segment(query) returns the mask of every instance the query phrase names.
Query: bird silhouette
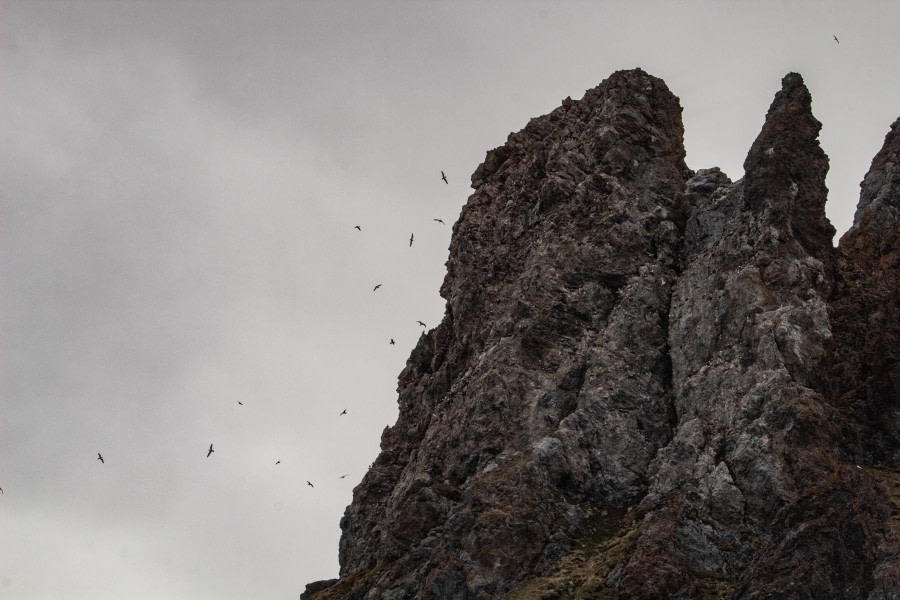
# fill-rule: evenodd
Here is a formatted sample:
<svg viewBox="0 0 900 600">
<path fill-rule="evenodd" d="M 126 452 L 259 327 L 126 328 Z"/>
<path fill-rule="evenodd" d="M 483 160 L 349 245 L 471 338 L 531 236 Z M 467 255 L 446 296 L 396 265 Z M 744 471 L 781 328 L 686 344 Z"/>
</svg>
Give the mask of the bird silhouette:
<svg viewBox="0 0 900 600">
<path fill-rule="evenodd" d="M 359 225 L 355 225 L 354 228 L 360 231 L 361 231 L 361 227 Z"/>
<path fill-rule="evenodd" d="M 380 288 L 382 285 L 383 284 L 378 284 L 373 288 L 373 292 Z"/>
<path fill-rule="evenodd" d="M 833 37 L 836 42 L 837 43 L 839 44 L 840 43 L 836 35 L 833 34 Z"/>
<path fill-rule="evenodd" d="M 395 342 L 393 338 L 391 338 L 390 341 L 390 345 L 395 345 Z"/>
<path fill-rule="evenodd" d="M 105 462 L 101 454 L 98 451 L 98 460 L 102 462 L 101 463 L 105 464 Z"/>
<path fill-rule="evenodd" d="M 238 404 L 242 406 L 243 406 L 243 403 L 241 401 L 237 401 Z"/>
<path fill-rule="evenodd" d="M 343 416 L 343 415 L 347 414 L 347 409 L 344 409 L 340 414 L 339 416 Z"/>
<path fill-rule="evenodd" d="M 433 219 L 433 221 L 441 223 L 441 224 L 445 224 L 443 220 L 437 218 Z"/>
<path fill-rule="evenodd" d="M 307 481 L 307 485 L 309 485 L 309 486 L 314 488 L 314 486 L 311 482 Z"/>
<path fill-rule="evenodd" d="M 339 479 L 343 479 L 347 477 L 348 476 L 350 475 L 348 474 L 344 474 L 339 477 Z"/>
<path fill-rule="evenodd" d="M 211 443 L 207 454 L 207 458 L 214 452 L 213 448 L 213 444 Z"/>
<path fill-rule="evenodd" d="M 413 243 L 414 235 L 415 234 L 411 234 L 409 241 L 409 246 L 411 247 Z"/>
<path fill-rule="evenodd" d="M 416 322 L 421 326 L 425 328 L 427 328 L 426 324 L 420 320 Z"/>
<path fill-rule="evenodd" d="M 280 464 L 281 461 L 279 460 L 275 463 L 276 465 Z"/>
<path fill-rule="evenodd" d="M 441 177 L 443 181 L 447 184 L 449 183 L 443 171 L 441 171 Z"/>
<path fill-rule="evenodd" d="M 2 488 L 0 488 L 0 494 L 3 494 L 4 493 Z"/>
</svg>

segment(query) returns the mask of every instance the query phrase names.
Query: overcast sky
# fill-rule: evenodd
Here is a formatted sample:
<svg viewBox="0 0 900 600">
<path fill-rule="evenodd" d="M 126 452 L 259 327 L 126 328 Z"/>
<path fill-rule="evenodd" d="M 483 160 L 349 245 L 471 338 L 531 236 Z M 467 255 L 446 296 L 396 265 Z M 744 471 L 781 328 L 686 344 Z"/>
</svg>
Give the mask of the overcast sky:
<svg viewBox="0 0 900 600">
<path fill-rule="evenodd" d="M 577 99 L 617 69 L 640 67 L 664 79 L 683 105 L 688 165 L 694 169 L 719 166 L 734 180 L 784 74 L 800 71 L 811 91 L 824 149 L 831 159 L 828 213 L 840 236 L 850 225 L 862 177 L 900 109 L 900 3 L 896 2 L 216 2 L 0 1 L 0 488 L 0 597 L 11 600 L 295 599 L 309 581 L 337 576 L 339 519 L 377 450 L 382 429 L 396 420 L 396 379 L 421 332 L 441 320 L 444 303 L 438 294 L 452 226 L 469 194 L 469 178 L 488 150 L 569 96 Z"/>
</svg>

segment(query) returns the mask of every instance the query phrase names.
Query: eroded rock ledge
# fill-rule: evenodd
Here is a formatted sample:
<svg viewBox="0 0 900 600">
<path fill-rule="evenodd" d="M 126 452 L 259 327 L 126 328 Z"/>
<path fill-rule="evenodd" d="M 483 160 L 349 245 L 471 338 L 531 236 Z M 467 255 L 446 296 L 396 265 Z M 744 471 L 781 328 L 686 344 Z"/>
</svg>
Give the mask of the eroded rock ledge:
<svg viewBox="0 0 900 600">
<path fill-rule="evenodd" d="M 454 227 L 442 296 L 448 301 L 443 322 L 420 339 L 399 379 L 399 419 L 383 433 L 381 454 L 358 487 L 341 523 L 340 579 L 310 584 L 303 598 L 459 599 L 508 598 L 886 598 L 900 595 L 897 503 L 900 498 L 900 275 L 900 127 L 895 123 L 864 181 L 854 226 L 835 249 L 825 212 L 827 159 L 817 140 L 820 124 L 811 113 L 811 97 L 799 74 L 787 74 L 745 162 L 745 178 L 734 183 L 717 168 L 692 172 L 685 164 L 681 107 L 664 82 L 639 70 L 617 72 L 577 101 L 569 99 L 489 152 L 471 179 L 475 190 Z"/>
</svg>

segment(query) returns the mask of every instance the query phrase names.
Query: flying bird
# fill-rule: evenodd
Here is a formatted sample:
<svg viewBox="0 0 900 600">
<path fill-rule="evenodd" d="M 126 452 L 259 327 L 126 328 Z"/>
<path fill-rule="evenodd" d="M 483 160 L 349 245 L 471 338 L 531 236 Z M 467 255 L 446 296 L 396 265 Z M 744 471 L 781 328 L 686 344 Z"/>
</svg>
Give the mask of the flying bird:
<svg viewBox="0 0 900 600">
<path fill-rule="evenodd" d="M 411 234 L 409 242 L 410 247 L 412 246 L 414 237 L 414 234 Z"/>
<path fill-rule="evenodd" d="M 447 184 L 449 183 L 443 171 L 441 171 L 441 177 L 443 181 Z"/>
<path fill-rule="evenodd" d="M 339 416 L 343 416 L 343 415 L 347 414 L 347 409 L 344 409 L 340 414 Z"/>
<path fill-rule="evenodd" d="M 361 227 L 358 225 L 357 225 L 353 227 L 357 229 L 357 230 L 361 231 Z"/>
<path fill-rule="evenodd" d="M 833 37 L 836 42 L 837 43 L 839 44 L 840 43 L 837 37 L 833 33 Z"/>
<path fill-rule="evenodd" d="M 243 403 L 241 401 L 237 401 L 238 404 L 242 406 L 243 406 Z"/>
<path fill-rule="evenodd" d="M 275 465 L 281 464 L 280 463 L 281 461 L 279 460 L 277 461 L 276 461 Z"/>
<path fill-rule="evenodd" d="M 373 292 L 380 288 L 382 285 L 383 284 L 378 284 L 373 288 Z"/>
<path fill-rule="evenodd" d="M 390 345 L 395 345 L 395 342 L 393 338 L 391 338 L 390 341 Z"/>
<path fill-rule="evenodd" d="M 445 224 L 443 220 L 437 218 L 433 219 L 433 221 L 441 223 L 441 224 Z"/>
<path fill-rule="evenodd" d="M 105 462 L 101 454 L 98 451 L 98 460 L 102 462 L 101 463 L 105 464 Z"/>
<path fill-rule="evenodd" d="M 348 474 L 344 474 L 339 477 L 339 479 L 343 479 L 347 477 L 348 476 L 350 475 Z"/>
<path fill-rule="evenodd" d="M 1 487 L 0 489 L 0 494 L 3 494 L 4 493 Z"/>
<path fill-rule="evenodd" d="M 307 485 L 309 485 L 309 486 L 314 488 L 314 486 L 311 482 L 307 481 Z"/>
<path fill-rule="evenodd" d="M 207 454 L 207 458 L 214 452 L 213 448 L 213 444 L 211 443 Z"/>
<path fill-rule="evenodd" d="M 421 326 L 425 328 L 427 328 L 426 324 L 420 320 L 416 322 Z"/>
</svg>

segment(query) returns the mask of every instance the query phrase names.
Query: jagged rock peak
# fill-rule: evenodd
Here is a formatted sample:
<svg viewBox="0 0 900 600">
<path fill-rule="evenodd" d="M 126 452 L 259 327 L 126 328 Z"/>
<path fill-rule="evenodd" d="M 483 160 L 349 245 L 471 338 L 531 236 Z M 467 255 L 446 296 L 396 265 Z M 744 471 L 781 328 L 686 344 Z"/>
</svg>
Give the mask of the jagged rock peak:
<svg viewBox="0 0 900 600">
<path fill-rule="evenodd" d="M 613 139 L 614 127 L 618 125 L 631 132 L 649 136 L 645 141 L 654 143 L 660 151 L 671 151 L 684 159 L 683 130 L 679 100 L 668 88 L 663 80 L 652 76 L 639 69 L 617 71 L 593 89 L 587 91 L 581 101 L 566 98 L 560 107 L 547 115 L 533 119 L 523 131 L 510 134 L 505 144 L 487 152 L 485 160 L 472 174 L 472 187 L 476 189 L 487 181 L 511 155 L 522 150 L 526 141 L 539 142 L 542 136 L 554 131 L 559 139 L 568 138 L 574 133 L 595 133 L 602 137 L 592 149 L 595 155 L 607 150 L 605 143 Z M 639 123 L 651 122 L 667 135 L 657 137 L 654 133 L 629 126 L 629 119 Z M 639 142 L 641 138 L 634 138 L 632 142 Z"/>
<path fill-rule="evenodd" d="M 797 235 L 799 241 L 814 254 L 824 256 L 828 254 L 835 231 L 825 215 L 825 204 L 827 197 L 825 179 L 828 169 L 828 159 L 818 142 L 821 123 L 813 116 L 811 96 L 799 73 L 789 73 L 782 80 L 782 88 L 776 95 L 767 113 L 765 122 L 744 162 L 744 187 L 748 205 L 757 212 L 769 211 L 771 220 L 781 221 Z"/>
<path fill-rule="evenodd" d="M 900 419 L 897 414 L 900 395 L 900 118 L 893 124 L 862 183 L 860 197 L 853 225 L 841 238 L 838 259 L 840 268 L 834 297 L 831 303 L 831 321 L 835 342 L 831 348 L 828 372 L 831 380 L 830 395 L 838 403 L 853 409 L 848 411 L 860 441 L 849 450 L 863 463 L 895 465 L 900 463 Z"/>
<path fill-rule="evenodd" d="M 795 72 L 791 72 L 782 77 L 782 88 L 776 95 L 766 115 L 767 120 L 771 119 L 773 115 L 784 110 L 792 110 L 800 114 L 811 116 L 811 104 L 812 100 L 811 95 L 803 80 L 802 76 Z M 822 125 L 816 121 L 819 127 Z"/>
<path fill-rule="evenodd" d="M 866 271 L 873 274 L 888 270 L 900 260 L 900 175 L 900 118 L 897 118 L 886 136 L 882 147 L 873 160 L 869 170 L 860 185 L 861 192 L 852 227 L 841 237 L 840 246 Z"/>
<path fill-rule="evenodd" d="M 895 289 L 875 280 L 830 245 L 833 230 L 824 215 L 828 160 L 817 141 L 820 125 L 811 112 L 811 97 L 798 74 L 788 74 L 745 161 L 745 177 L 735 183 L 717 168 L 691 172 L 685 165 L 680 104 L 664 83 L 638 69 L 617 72 L 576 101 L 569 98 L 489 152 L 471 179 L 475 188 L 455 225 L 441 292 L 448 305 L 440 326 L 422 336 L 399 378 L 398 423 L 384 430 L 380 454 L 355 492 L 341 522 L 340 579 L 310 584 L 302 597 L 320 600 L 382 598 L 390 600 L 528 598 L 886 598 L 900 589 L 900 304 Z M 868 214 L 891 215 L 898 205 L 896 124 L 863 186 L 857 230 L 848 247 L 899 221 L 875 224 Z M 878 281 L 894 281 L 900 264 L 879 257 Z"/>
</svg>

